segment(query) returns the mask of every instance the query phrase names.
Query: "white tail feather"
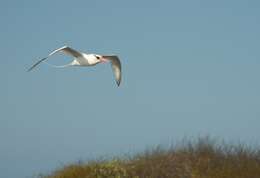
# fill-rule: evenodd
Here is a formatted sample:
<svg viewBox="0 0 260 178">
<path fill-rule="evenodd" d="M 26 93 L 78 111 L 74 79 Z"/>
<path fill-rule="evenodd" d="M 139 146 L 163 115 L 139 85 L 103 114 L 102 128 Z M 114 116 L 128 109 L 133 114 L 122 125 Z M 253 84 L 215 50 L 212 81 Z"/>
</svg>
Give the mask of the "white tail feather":
<svg viewBox="0 0 260 178">
<path fill-rule="evenodd" d="M 43 61 L 43 62 L 52 67 L 57 68 L 63 68 L 67 67 L 72 66 L 72 63 L 67 64 L 63 65 L 59 65 L 58 67 L 58 65 L 54 65 L 49 63 L 45 61 Z"/>
</svg>

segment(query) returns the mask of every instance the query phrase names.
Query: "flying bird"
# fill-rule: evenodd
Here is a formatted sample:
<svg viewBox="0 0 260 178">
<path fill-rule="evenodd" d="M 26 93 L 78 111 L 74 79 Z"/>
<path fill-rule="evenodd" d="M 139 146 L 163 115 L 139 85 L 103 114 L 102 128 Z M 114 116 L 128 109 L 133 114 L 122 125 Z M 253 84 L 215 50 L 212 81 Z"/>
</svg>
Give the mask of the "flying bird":
<svg viewBox="0 0 260 178">
<path fill-rule="evenodd" d="M 60 68 L 72 66 L 93 66 L 100 63 L 105 63 L 110 62 L 113 70 L 117 85 L 119 86 L 121 82 L 121 63 L 117 55 L 104 55 L 92 54 L 88 54 L 81 52 L 78 51 L 67 46 L 63 46 L 63 47 L 57 49 L 53 51 L 46 57 L 42 59 L 37 62 L 31 67 L 27 70 L 30 71 L 32 70 L 41 63 L 46 61 L 49 57 L 57 53 L 61 52 L 74 58 L 69 64 L 64 65 L 60 66 L 56 66 L 52 65 L 51 66 Z"/>
</svg>

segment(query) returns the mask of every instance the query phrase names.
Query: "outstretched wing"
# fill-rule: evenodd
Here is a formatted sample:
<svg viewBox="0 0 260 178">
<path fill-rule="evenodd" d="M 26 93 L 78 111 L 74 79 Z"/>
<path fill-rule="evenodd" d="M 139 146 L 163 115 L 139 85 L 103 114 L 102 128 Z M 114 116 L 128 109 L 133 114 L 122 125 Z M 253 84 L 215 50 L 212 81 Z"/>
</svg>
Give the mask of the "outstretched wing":
<svg viewBox="0 0 260 178">
<path fill-rule="evenodd" d="M 107 56 L 103 56 L 104 58 L 109 60 L 111 61 L 111 65 L 114 73 L 117 85 L 119 86 L 121 82 L 121 63 L 118 57 L 119 56 L 114 55 L 111 55 Z"/>
<path fill-rule="evenodd" d="M 83 55 L 79 52 L 69 47 L 65 46 L 64 46 L 60 48 L 55 50 L 52 52 L 46 57 L 40 60 L 27 70 L 30 71 L 33 69 L 42 62 L 46 60 L 49 57 L 59 52 L 62 52 L 70 56 L 78 58 L 76 57 L 79 57 Z"/>
</svg>

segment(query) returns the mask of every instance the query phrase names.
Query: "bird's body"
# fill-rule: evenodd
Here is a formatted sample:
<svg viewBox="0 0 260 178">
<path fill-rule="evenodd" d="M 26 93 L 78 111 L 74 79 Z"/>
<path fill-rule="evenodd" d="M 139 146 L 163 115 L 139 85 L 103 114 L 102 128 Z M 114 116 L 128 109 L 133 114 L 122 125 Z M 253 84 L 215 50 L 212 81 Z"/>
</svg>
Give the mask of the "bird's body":
<svg viewBox="0 0 260 178">
<path fill-rule="evenodd" d="M 100 60 L 95 57 L 98 55 L 94 54 L 88 54 L 82 53 L 82 56 L 80 56 L 76 58 L 75 57 L 73 61 L 72 61 L 71 65 L 80 66 L 93 66 L 101 62 L 100 61 Z"/>
<path fill-rule="evenodd" d="M 121 63 L 119 59 L 116 55 L 108 55 L 88 54 L 80 52 L 79 52 L 69 47 L 65 46 L 51 52 L 48 56 L 40 60 L 31 67 L 28 71 L 30 71 L 33 69 L 42 62 L 46 62 L 47 58 L 59 52 L 62 52 L 74 58 L 73 61 L 68 64 L 61 66 L 53 66 L 56 67 L 60 67 L 79 66 L 93 66 L 100 63 L 111 62 L 112 67 L 114 72 L 117 84 L 119 87 L 121 80 Z"/>
</svg>

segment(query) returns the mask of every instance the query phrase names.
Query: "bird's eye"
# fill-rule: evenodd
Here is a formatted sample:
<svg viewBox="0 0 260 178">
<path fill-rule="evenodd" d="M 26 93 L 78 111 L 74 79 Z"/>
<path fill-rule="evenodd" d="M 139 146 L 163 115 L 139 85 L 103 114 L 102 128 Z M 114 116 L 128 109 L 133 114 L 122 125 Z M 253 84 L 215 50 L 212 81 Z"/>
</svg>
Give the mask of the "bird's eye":
<svg viewBox="0 0 260 178">
<path fill-rule="evenodd" d="M 100 59 L 100 57 L 98 56 L 95 57 L 98 59 Z"/>
</svg>

